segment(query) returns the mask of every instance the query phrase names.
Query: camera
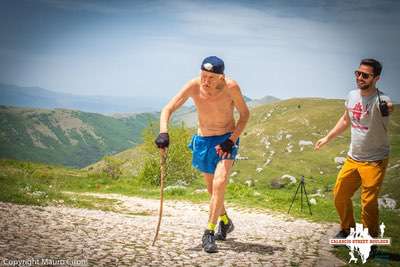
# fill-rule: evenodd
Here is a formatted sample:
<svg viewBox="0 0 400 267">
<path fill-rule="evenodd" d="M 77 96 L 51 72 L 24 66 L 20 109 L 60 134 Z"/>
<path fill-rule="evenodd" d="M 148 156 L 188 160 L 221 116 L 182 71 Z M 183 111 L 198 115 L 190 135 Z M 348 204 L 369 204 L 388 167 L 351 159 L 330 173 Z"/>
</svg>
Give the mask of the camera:
<svg viewBox="0 0 400 267">
<path fill-rule="evenodd" d="M 385 100 L 381 100 L 380 96 L 380 92 L 378 88 L 377 90 L 379 106 L 379 109 L 381 113 L 382 116 L 384 117 L 389 116 L 389 110 L 387 102 Z"/>
<path fill-rule="evenodd" d="M 382 100 L 379 104 L 379 108 L 382 116 L 384 117 L 389 116 L 389 109 L 386 101 Z"/>
</svg>

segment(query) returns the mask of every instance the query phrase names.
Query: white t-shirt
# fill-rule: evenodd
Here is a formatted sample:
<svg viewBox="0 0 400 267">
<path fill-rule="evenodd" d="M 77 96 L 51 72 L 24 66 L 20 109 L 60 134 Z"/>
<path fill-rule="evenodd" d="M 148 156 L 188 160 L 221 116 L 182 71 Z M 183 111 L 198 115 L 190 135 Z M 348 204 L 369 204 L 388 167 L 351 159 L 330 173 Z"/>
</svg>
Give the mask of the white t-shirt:
<svg viewBox="0 0 400 267">
<path fill-rule="evenodd" d="M 362 161 L 375 161 L 384 159 L 389 156 L 389 147 L 388 128 L 389 116 L 383 117 L 379 109 L 378 93 L 367 97 L 361 96 L 359 88 L 349 92 L 345 105 L 349 113 L 351 124 L 351 141 L 348 155 L 355 160 Z M 390 99 L 380 91 L 380 96 L 381 100 L 390 101 Z"/>
</svg>

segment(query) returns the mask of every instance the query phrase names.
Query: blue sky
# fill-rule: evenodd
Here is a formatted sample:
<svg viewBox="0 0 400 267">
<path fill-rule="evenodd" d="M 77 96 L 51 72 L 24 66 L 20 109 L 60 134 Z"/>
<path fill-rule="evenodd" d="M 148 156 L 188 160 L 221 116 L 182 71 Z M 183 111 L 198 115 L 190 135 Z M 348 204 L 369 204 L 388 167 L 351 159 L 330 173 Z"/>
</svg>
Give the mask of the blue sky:
<svg viewBox="0 0 400 267">
<path fill-rule="evenodd" d="M 2 0 L 0 4 L 0 82 L 26 86 L 37 86 L 56 91 L 87 95 L 154 96 L 172 97 L 186 81 L 198 75 L 201 61 L 207 55 L 217 55 L 225 60 L 227 75 L 238 81 L 244 94 L 254 98 L 270 95 L 282 98 L 305 97 L 345 98 L 347 92 L 355 87 L 353 73 L 361 58 L 372 57 L 382 61 L 384 69 L 379 87 L 396 101 L 400 102 L 400 92 L 396 78 L 400 72 L 400 1 L 229 1 L 183 1 L 179 0 L 163 1 L 52 1 L 48 0 L 14 1 Z"/>
</svg>

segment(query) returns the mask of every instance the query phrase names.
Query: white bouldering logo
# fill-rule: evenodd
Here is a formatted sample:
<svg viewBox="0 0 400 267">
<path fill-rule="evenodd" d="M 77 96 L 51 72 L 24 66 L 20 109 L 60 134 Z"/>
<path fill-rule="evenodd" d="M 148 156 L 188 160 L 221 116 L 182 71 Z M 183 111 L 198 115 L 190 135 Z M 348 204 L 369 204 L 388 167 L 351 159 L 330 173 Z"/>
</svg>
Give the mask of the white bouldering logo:
<svg viewBox="0 0 400 267">
<path fill-rule="evenodd" d="M 363 225 L 357 223 L 355 229 L 353 228 L 350 229 L 350 233 L 346 239 L 329 239 L 329 243 L 332 245 L 346 245 L 350 250 L 349 254 L 350 258 L 349 263 L 353 262 L 357 263 L 358 259 L 356 256 L 355 251 L 360 256 L 363 264 L 365 263 L 370 255 L 371 249 L 372 246 L 381 245 L 388 246 L 392 243 L 390 238 L 383 238 L 385 226 L 383 223 L 380 226 L 380 238 L 373 238 L 369 235 L 368 228 L 363 228 Z"/>
</svg>

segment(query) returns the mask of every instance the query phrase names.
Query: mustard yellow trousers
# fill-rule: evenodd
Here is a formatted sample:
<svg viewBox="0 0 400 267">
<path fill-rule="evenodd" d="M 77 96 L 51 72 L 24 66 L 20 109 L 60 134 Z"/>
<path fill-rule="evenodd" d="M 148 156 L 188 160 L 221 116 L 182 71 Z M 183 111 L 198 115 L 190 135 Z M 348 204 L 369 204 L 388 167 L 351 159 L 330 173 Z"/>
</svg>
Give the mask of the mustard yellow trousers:
<svg viewBox="0 0 400 267">
<path fill-rule="evenodd" d="M 334 200 L 335 206 L 340 218 L 341 226 L 342 230 L 349 231 L 350 227 L 355 227 L 355 221 L 353 211 L 352 197 L 357 189 L 361 187 L 361 205 L 362 209 L 361 214 L 361 221 L 364 226 L 368 228 L 369 234 L 373 237 L 378 237 L 379 229 L 378 195 L 383 181 L 386 169 L 388 163 L 388 159 L 371 162 L 364 162 L 356 161 L 349 157 L 348 156 L 338 175 L 334 190 Z"/>
</svg>

